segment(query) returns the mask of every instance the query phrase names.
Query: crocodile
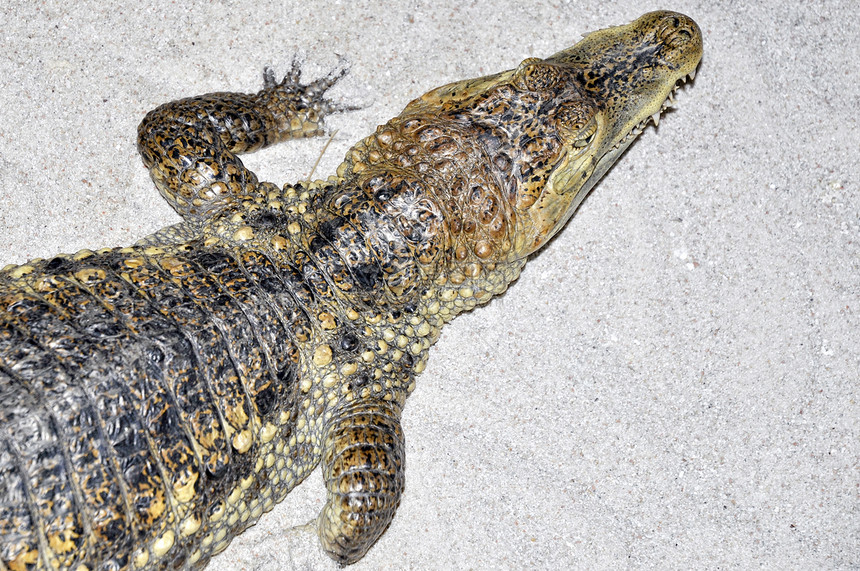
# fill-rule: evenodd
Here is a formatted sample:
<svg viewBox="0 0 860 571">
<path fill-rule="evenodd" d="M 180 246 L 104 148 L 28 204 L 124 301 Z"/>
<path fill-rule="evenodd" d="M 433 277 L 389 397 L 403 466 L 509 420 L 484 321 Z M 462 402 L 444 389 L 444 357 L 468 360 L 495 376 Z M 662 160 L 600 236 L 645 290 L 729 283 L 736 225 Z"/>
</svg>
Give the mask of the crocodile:
<svg viewBox="0 0 860 571">
<path fill-rule="evenodd" d="M 0 271 L 0 570 L 59 569 L 94 570 L 201 568 L 321 464 L 328 498 L 315 524 L 323 550 L 341 565 L 359 561 L 391 523 L 404 489 L 404 437 L 399 417 L 444 323 L 505 291 L 529 258 L 562 228 L 591 189 L 645 127 L 673 102 L 673 93 L 694 74 L 702 55 L 702 34 L 693 19 L 673 12 L 652 12 L 626 25 L 591 32 L 575 45 L 545 59 L 528 58 L 513 70 L 441 86 L 410 102 L 402 112 L 350 149 L 334 177 L 282 186 L 257 180 L 236 155 L 287 140 L 323 134 L 325 116 L 349 109 L 331 101 L 325 93 L 345 72 L 345 67 L 304 85 L 296 62 L 281 82 L 267 69 L 262 90 L 255 94 L 215 93 L 171 102 L 148 113 L 138 128 L 138 148 L 155 186 L 183 220 L 128 247 L 86 250 L 6 267 Z"/>
</svg>

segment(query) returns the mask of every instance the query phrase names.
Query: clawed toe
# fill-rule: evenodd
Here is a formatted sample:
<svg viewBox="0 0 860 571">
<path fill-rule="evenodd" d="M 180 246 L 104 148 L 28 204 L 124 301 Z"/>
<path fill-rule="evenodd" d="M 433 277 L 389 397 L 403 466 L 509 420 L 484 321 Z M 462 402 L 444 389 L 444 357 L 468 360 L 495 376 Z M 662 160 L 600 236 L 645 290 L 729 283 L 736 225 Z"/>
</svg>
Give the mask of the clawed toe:
<svg viewBox="0 0 860 571">
<path fill-rule="evenodd" d="M 301 69 L 303 61 L 300 55 L 295 55 L 291 63 L 291 68 L 281 81 L 276 80 L 273 68 L 269 66 L 264 67 L 264 88 L 269 89 L 279 87 L 285 88 L 290 91 L 300 91 L 310 95 L 321 95 L 335 84 L 343 77 L 348 74 L 350 67 L 348 60 L 343 56 L 338 55 L 338 63 L 328 74 L 307 84 L 301 84 Z"/>
<path fill-rule="evenodd" d="M 348 74 L 350 67 L 348 60 L 343 56 L 338 53 L 338 62 L 334 68 L 325 76 L 318 79 L 311 83 L 308 87 L 311 87 L 320 91 L 320 93 L 324 92 L 334 85 L 343 77 Z"/>
<path fill-rule="evenodd" d="M 302 59 L 297 53 L 292 60 L 290 69 L 280 82 L 275 77 L 274 69 L 270 66 L 264 67 L 264 78 L 263 76 L 264 89 L 271 89 L 280 87 L 292 92 L 297 92 L 302 91 L 306 88 L 300 83 L 301 77 L 301 71 Z"/>
<path fill-rule="evenodd" d="M 335 113 L 351 111 L 361 109 L 363 106 L 334 103 L 323 95 L 342 78 L 348 74 L 350 67 L 349 63 L 344 56 L 338 55 L 338 63 L 329 73 L 307 84 L 301 84 L 301 74 L 302 58 L 297 54 L 292 61 L 290 70 L 280 82 L 276 80 L 273 68 L 268 66 L 264 68 L 264 90 L 278 90 L 285 93 L 294 94 L 308 107 L 314 107 L 325 113 Z"/>
</svg>

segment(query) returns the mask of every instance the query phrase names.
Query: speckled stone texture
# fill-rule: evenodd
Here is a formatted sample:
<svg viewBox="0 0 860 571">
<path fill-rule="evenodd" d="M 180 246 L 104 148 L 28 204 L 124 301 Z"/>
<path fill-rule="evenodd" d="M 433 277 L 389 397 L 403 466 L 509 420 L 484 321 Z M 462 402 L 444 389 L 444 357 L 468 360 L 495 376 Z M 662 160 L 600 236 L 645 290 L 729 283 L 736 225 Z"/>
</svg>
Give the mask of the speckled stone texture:
<svg viewBox="0 0 860 571">
<path fill-rule="evenodd" d="M 313 176 L 331 175 L 349 147 L 417 96 L 442 83 L 514 67 L 527 56 L 546 56 L 575 43 L 583 32 L 631 21 L 645 11 L 666 7 L 693 16 L 705 35 L 705 56 L 693 88 L 678 94 L 678 109 L 647 130 L 589 197 L 565 230 L 531 262 L 509 293 L 447 327 L 404 410 L 407 468 L 406 491 L 393 525 L 355 569 L 498 568 L 849 568 L 860 560 L 860 387 L 860 192 L 860 136 L 857 123 L 860 17 L 853 2 L 831 0 L 810 4 L 711 2 L 458 2 L 120 2 L 8 2 L 0 19 L 0 191 L 1 261 L 12 262 L 90 247 L 125 245 L 178 220 L 154 189 L 135 151 L 135 128 L 147 111 L 171 99 L 217 90 L 257 91 L 266 63 L 284 73 L 296 52 L 304 53 L 307 78 L 325 74 L 345 55 L 353 70 L 330 94 L 362 109 L 327 121 L 334 135 Z M 325 500 L 319 471 L 212 562 L 211 569 L 335 569 L 311 531 L 288 530 L 315 517 Z M 245 163 L 263 179 L 281 183 L 307 177 L 327 141 L 312 138 L 250 155 Z"/>
</svg>

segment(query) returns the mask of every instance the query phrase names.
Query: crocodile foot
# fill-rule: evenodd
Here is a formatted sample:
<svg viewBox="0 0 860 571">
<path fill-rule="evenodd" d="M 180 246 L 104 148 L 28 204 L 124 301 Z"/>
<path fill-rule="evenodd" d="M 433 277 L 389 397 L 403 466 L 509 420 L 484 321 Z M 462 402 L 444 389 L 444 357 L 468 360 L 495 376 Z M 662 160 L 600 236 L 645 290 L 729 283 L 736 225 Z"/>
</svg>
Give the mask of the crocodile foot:
<svg viewBox="0 0 860 571">
<path fill-rule="evenodd" d="M 362 106 L 348 105 L 334 102 L 324 96 L 326 92 L 349 72 L 350 66 L 346 58 L 339 56 L 338 64 L 326 75 L 306 84 L 301 83 L 301 69 L 302 61 L 300 57 L 295 56 L 292 61 L 291 68 L 279 83 L 276 79 L 273 68 L 268 66 L 264 67 L 264 91 L 272 90 L 276 93 L 287 95 L 291 100 L 299 103 L 309 109 L 314 109 L 322 115 L 357 110 Z"/>
</svg>

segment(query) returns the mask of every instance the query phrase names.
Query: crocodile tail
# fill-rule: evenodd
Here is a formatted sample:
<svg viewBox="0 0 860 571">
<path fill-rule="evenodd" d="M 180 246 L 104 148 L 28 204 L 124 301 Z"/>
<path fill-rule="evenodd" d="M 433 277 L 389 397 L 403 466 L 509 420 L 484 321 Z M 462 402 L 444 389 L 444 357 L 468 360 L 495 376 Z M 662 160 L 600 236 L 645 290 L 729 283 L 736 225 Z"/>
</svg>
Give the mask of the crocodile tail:
<svg viewBox="0 0 860 571">
<path fill-rule="evenodd" d="M 133 248 L 88 252 L 37 261 L 0 273 L 0 569 L 51 568 L 176 568 L 205 561 L 288 492 L 313 466 L 312 458 L 288 467 L 273 456 L 277 442 L 289 442 L 294 425 L 300 337 L 311 334 L 293 285 L 263 251 L 231 252 L 190 244 L 168 250 Z"/>
</svg>

